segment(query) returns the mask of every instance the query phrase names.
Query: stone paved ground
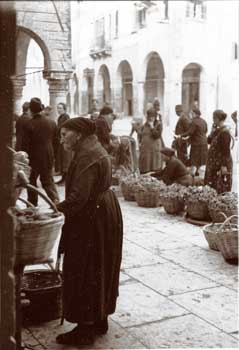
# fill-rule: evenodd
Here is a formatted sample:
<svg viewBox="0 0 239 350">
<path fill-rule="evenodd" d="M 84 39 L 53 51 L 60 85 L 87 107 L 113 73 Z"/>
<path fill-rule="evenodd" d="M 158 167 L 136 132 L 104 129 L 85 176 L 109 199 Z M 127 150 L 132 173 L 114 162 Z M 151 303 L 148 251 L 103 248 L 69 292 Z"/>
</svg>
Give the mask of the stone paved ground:
<svg viewBox="0 0 239 350">
<path fill-rule="evenodd" d="M 238 273 L 237 266 L 227 264 L 219 252 L 209 250 L 200 227 L 185 222 L 182 216 L 173 216 L 166 214 L 162 208 L 140 208 L 133 202 L 127 202 L 119 198 L 124 218 L 124 244 L 119 297 L 116 313 L 110 317 L 110 328 L 107 335 L 98 338 L 92 348 L 97 349 L 193 348 L 238 348 L 239 334 L 237 315 L 237 283 Z M 55 341 L 55 336 L 60 333 L 71 329 L 72 325 L 65 322 L 64 326 L 59 326 L 59 320 L 23 330 L 23 338 L 26 345 L 31 348 L 38 350 L 42 349 L 57 350 L 66 349 L 73 350 L 77 348 L 57 345 Z M 63 196 L 63 187 L 60 191 L 61 199 Z"/>
</svg>

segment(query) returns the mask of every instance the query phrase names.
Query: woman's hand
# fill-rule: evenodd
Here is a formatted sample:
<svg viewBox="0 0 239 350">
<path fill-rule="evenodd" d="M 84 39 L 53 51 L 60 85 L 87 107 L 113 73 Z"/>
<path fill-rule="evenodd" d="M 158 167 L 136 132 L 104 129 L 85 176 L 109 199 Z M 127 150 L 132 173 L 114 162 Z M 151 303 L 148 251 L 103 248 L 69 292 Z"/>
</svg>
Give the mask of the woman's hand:
<svg viewBox="0 0 239 350">
<path fill-rule="evenodd" d="M 224 175 L 228 174 L 228 171 L 226 166 L 222 166 L 221 169 L 221 174 Z"/>
</svg>

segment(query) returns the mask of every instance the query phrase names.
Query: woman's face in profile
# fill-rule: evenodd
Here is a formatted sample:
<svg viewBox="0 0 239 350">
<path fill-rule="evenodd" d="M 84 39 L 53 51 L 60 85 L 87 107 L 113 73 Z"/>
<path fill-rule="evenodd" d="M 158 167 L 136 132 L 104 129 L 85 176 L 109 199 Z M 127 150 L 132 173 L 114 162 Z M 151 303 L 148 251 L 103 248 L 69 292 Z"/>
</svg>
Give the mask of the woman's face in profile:
<svg viewBox="0 0 239 350">
<path fill-rule="evenodd" d="M 61 141 L 60 141 L 63 146 L 65 150 L 72 151 L 74 150 L 81 136 L 78 132 L 64 128 L 61 128 Z"/>
</svg>

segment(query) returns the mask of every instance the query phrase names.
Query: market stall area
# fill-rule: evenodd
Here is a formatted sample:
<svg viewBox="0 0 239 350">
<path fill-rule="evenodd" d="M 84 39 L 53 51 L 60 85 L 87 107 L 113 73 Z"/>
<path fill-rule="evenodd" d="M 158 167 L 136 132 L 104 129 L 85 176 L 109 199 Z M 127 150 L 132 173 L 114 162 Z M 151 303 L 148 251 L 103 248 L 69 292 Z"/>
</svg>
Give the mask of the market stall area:
<svg viewBox="0 0 239 350">
<path fill-rule="evenodd" d="M 126 201 L 120 196 L 120 203 L 124 218 L 124 245 L 119 298 L 116 312 L 110 319 L 110 328 L 108 334 L 97 339 L 93 347 L 102 349 L 113 348 L 193 348 L 205 347 L 218 348 L 238 348 L 239 333 L 237 311 L 237 289 L 238 267 L 226 262 L 220 252 L 210 249 L 202 231 L 202 227 L 188 223 L 184 217 L 184 213 L 173 215 L 166 213 L 163 207 L 148 208 L 139 206 L 135 201 Z M 23 331 L 23 339 L 27 348 L 42 349 L 74 349 L 74 347 L 63 347 L 55 343 L 55 337 L 58 333 L 73 328 L 66 322 L 60 327 L 60 318 L 49 322 L 28 326 Z M 61 187 L 59 192 L 62 199 L 65 190 Z M 40 206 L 47 206 L 41 201 Z"/>
</svg>

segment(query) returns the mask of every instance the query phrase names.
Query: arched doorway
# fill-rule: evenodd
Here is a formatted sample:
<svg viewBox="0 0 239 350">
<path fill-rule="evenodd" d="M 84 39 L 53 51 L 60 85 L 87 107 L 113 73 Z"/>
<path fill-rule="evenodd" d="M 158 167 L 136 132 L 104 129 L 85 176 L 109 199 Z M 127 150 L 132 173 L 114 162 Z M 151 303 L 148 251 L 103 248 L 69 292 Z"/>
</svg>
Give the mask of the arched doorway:
<svg viewBox="0 0 239 350">
<path fill-rule="evenodd" d="M 99 70 L 97 78 L 97 97 L 99 104 L 100 108 L 105 102 L 111 103 L 111 87 L 110 76 L 108 68 L 106 65 L 102 65 Z"/>
<path fill-rule="evenodd" d="M 144 108 L 145 110 L 147 105 L 148 104 L 153 103 L 155 98 L 156 98 L 160 101 L 161 109 L 162 111 L 164 107 L 164 80 L 165 76 L 163 64 L 161 59 L 158 53 L 156 52 L 152 52 L 147 56 L 146 61 L 146 74 L 144 90 L 145 91 Z"/>
<path fill-rule="evenodd" d="M 132 116 L 133 114 L 133 84 L 132 86 L 133 80 L 133 76 L 131 67 L 127 60 L 123 60 L 120 64 L 117 70 L 117 75 L 118 79 L 117 80 L 119 84 L 118 90 L 120 91 L 119 102 L 119 112 L 121 112 L 125 115 L 128 116 Z"/>
<path fill-rule="evenodd" d="M 25 75 L 26 83 L 23 90 L 22 102 L 28 101 L 33 97 L 39 97 L 44 105 L 49 105 L 49 94 L 47 81 L 43 78 L 44 62 L 44 57 L 41 49 L 34 39 L 30 39 L 29 46 L 28 46 L 26 62 L 25 71 Z"/>
<path fill-rule="evenodd" d="M 188 114 L 194 105 L 200 107 L 200 80 L 202 69 L 202 68 L 199 64 L 195 63 L 190 63 L 183 69 L 182 76 L 182 102 L 184 109 Z"/>
<path fill-rule="evenodd" d="M 49 70 L 51 64 L 48 50 L 45 44 L 37 34 L 26 28 L 18 26 L 16 36 L 16 55 L 17 57 L 16 74 L 14 78 L 15 92 L 15 108 L 17 113 L 21 112 L 21 106 L 23 102 L 28 100 L 32 97 L 39 97 L 45 105 L 49 104 L 49 94 L 47 82 L 43 78 L 43 72 Z"/>
</svg>

